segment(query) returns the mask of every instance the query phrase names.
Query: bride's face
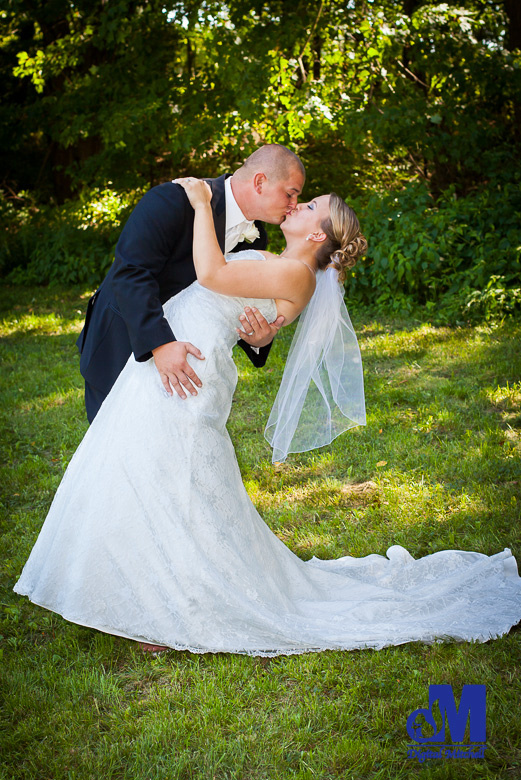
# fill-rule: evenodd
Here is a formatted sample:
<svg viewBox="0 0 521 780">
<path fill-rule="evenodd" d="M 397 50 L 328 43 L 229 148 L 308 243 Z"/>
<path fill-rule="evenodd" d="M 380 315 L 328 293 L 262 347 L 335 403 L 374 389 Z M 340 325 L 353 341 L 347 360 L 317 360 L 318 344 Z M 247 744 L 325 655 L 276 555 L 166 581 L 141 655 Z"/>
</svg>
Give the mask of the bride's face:
<svg viewBox="0 0 521 780">
<path fill-rule="evenodd" d="M 322 224 L 329 216 L 329 195 L 321 195 L 306 203 L 299 203 L 287 216 L 281 227 L 285 237 L 307 238 L 307 236 L 322 233 Z"/>
</svg>

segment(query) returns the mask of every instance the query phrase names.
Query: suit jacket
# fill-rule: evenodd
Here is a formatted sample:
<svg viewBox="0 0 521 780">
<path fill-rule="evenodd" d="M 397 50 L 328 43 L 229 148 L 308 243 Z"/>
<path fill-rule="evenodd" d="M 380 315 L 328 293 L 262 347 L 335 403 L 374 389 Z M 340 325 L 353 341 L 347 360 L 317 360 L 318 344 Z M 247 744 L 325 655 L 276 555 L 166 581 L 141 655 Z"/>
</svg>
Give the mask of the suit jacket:
<svg viewBox="0 0 521 780">
<path fill-rule="evenodd" d="M 84 327 L 77 341 L 80 354 L 80 370 L 87 383 L 105 394 L 109 392 L 131 354 L 139 361 L 145 361 L 152 357 L 152 349 L 176 339 L 163 313 L 162 305 L 172 296 L 192 283 L 196 278 L 192 255 L 193 225 L 194 212 L 182 187 L 169 181 L 150 189 L 138 203 L 124 227 L 116 247 L 115 260 L 106 277 L 89 302 Z M 223 252 L 225 235 L 225 174 L 217 179 L 208 180 L 213 191 L 212 206 L 217 237 Z M 238 342 L 256 366 L 264 366 L 271 345 L 260 349 L 259 355 L 244 342 Z M 261 237 L 251 244 L 240 244 L 235 249 L 251 248 L 264 249 L 267 243 L 267 235 L 262 223 L 257 223 Z"/>
</svg>

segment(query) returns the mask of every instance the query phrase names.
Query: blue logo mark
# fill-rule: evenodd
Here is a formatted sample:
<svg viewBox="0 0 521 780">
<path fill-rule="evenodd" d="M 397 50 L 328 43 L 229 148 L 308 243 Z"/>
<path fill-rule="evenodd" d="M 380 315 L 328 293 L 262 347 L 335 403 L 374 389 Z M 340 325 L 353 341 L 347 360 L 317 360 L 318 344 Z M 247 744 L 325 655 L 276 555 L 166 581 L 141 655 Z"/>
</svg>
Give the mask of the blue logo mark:
<svg viewBox="0 0 521 780">
<path fill-rule="evenodd" d="M 486 747 L 486 685 L 464 685 L 458 707 L 455 700 L 452 685 L 429 685 L 429 708 L 415 710 L 408 717 L 406 726 L 408 734 L 414 744 L 409 745 L 408 758 L 417 758 L 421 763 L 427 759 L 446 758 L 483 758 Z M 469 727 L 469 740 L 465 742 L 467 723 Z M 446 730 L 446 726 L 450 732 L 450 744 Z"/>
</svg>

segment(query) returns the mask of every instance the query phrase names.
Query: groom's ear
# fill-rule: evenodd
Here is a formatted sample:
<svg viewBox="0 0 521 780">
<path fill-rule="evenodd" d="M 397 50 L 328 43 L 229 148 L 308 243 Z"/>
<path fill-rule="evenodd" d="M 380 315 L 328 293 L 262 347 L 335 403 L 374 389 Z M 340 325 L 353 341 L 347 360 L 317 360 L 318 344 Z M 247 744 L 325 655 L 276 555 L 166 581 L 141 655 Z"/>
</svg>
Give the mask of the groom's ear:
<svg viewBox="0 0 521 780">
<path fill-rule="evenodd" d="M 253 183 L 255 191 L 259 194 L 261 194 L 263 185 L 266 180 L 265 173 L 259 172 L 254 175 L 253 179 Z"/>
</svg>

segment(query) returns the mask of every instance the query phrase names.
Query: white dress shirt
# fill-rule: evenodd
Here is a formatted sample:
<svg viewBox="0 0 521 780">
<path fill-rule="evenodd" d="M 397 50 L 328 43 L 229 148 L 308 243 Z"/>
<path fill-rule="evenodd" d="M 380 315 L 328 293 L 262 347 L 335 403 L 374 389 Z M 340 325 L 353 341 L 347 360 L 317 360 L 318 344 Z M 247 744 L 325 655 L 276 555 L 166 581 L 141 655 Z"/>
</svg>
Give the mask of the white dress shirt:
<svg viewBox="0 0 521 780">
<path fill-rule="evenodd" d="M 226 211 L 225 234 L 225 254 L 230 253 L 239 242 L 242 235 L 247 228 L 251 227 L 254 223 L 245 217 L 237 203 L 233 194 L 231 184 L 231 177 L 225 178 L 225 197 Z"/>
<path fill-rule="evenodd" d="M 233 194 L 231 184 L 231 176 L 225 179 L 225 202 L 226 206 L 225 239 L 225 254 L 229 253 L 238 244 L 243 233 L 246 229 L 254 224 L 252 221 L 247 220 L 238 205 Z M 259 348 L 251 346 L 252 350 L 259 354 Z"/>
</svg>

